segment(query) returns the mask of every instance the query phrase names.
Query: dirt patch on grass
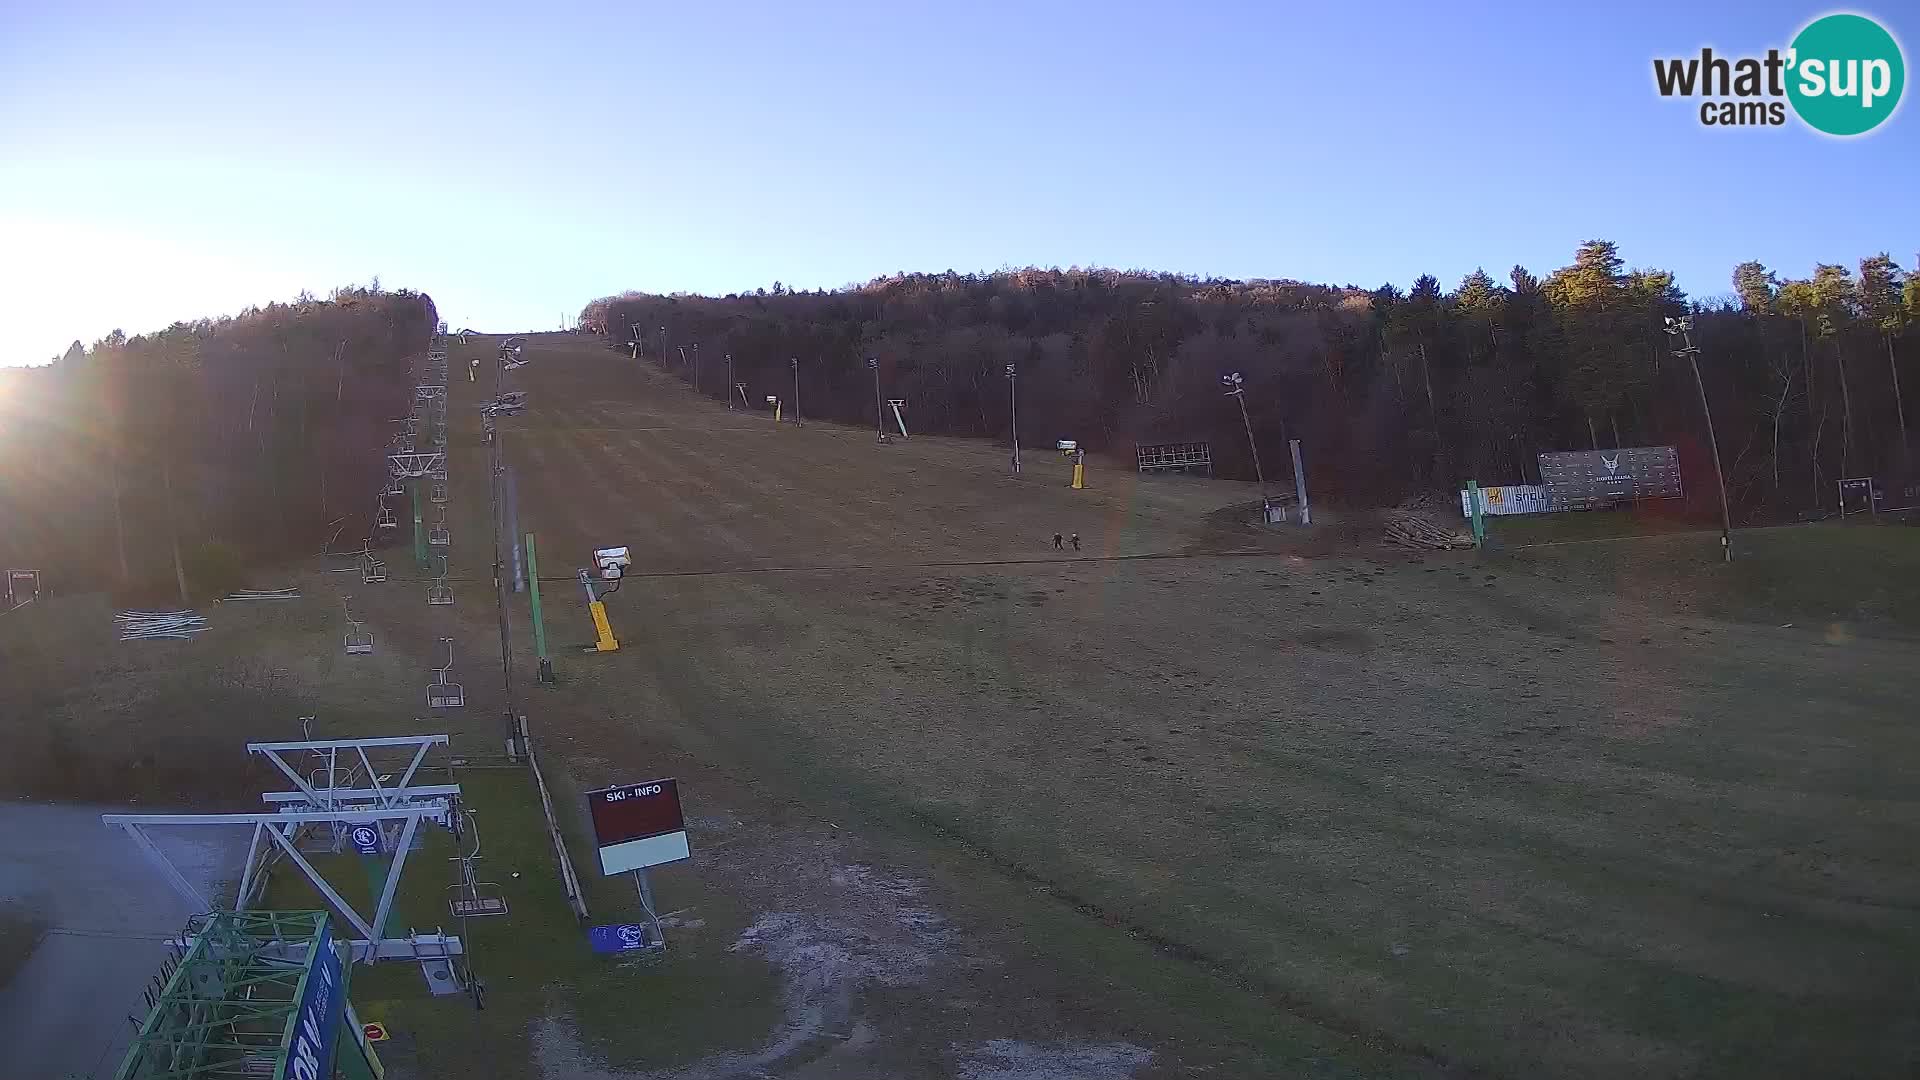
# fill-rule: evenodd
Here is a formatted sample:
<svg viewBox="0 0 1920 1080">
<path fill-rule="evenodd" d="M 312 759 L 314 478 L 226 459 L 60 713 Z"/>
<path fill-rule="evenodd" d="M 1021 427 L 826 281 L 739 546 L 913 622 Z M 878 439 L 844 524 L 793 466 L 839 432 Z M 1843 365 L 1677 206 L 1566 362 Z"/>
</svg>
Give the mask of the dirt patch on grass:
<svg viewBox="0 0 1920 1080">
<path fill-rule="evenodd" d="M 961 1053 L 957 1076 L 962 1080 L 1053 1080 L 1070 1077 L 1080 1080 L 1126 1080 L 1151 1060 L 1151 1052 L 1124 1042 L 1084 1046 L 1059 1045 L 1037 1046 L 1013 1040 L 994 1040 Z"/>
</svg>

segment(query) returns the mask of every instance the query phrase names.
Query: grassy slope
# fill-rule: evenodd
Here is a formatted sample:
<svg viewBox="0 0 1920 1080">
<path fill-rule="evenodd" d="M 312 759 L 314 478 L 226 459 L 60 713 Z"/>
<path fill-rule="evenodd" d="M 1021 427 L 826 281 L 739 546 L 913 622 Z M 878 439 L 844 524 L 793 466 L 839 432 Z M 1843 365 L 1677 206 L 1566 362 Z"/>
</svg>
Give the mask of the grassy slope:
<svg viewBox="0 0 1920 1080">
<path fill-rule="evenodd" d="M 1681 610 L 1746 621 L 1844 624 L 1849 632 L 1920 634 L 1920 529 L 1899 525 L 1831 522 L 1735 531 L 1731 564 L 1722 563 L 1718 530 L 1681 532 L 1625 514 L 1585 513 L 1495 519 L 1490 535 L 1506 550 L 1509 564 L 1582 587 L 1656 600 Z"/>
<path fill-rule="evenodd" d="M 1546 589 L 1533 573 L 1573 575 L 1572 559 L 1515 552 L 1426 560 L 1219 560 L 630 581 L 612 607 L 628 647 L 561 691 L 595 732 L 640 726 L 896 839 L 902 852 L 930 854 L 974 931 L 1019 949 L 1030 927 L 1082 926 L 1029 945 L 1033 970 L 1153 987 L 1149 968 L 1178 969 L 1190 992 L 1156 986 L 1094 1028 L 1152 1031 L 1177 1061 L 1300 1071 L 1338 1040 L 1422 1062 L 1510 1074 L 1796 1074 L 1820 1062 L 1881 1071 L 1913 1053 L 1897 1017 L 1913 1000 L 1903 974 L 1920 945 L 1898 917 L 1920 892 L 1899 854 L 1920 832 L 1899 777 L 1920 748 L 1895 715 L 1920 687 L 1899 648 L 1716 623 L 1666 605 L 1692 593 L 1617 575 Z M 1001 479 L 994 451 L 930 441 L 876 453 L 676 402 L 672 386 L 610 382 L 600 357 L 528 369 L 536 406 L 508 446 L 544 482 L 522 512 L 568 551 L 616 536 L 648 566 L 751 566 L 768 549 L 793 562 L 878 562 L 1029 551 L 1063 523 L 1089 535 L 1089 551 L 1169 550 L 1155 486 L 1108 474 L 1079 502 Z M 1347 1058 L 1360 1073 L 1399 1067 Z M 915 469 L 940 477 L 928 499 Z"/>
<path fill-rule="evenodd" d="M 664 959 L 639 961 L 595 955 L 563 899 L 530 774 L 520 768 L 463 768 L 455 778 L 478 819 L 484 847 L 478 870 L 482 879 L 497 879 L 510 906 L 509 916 L 472 919 L 460 930 L 445 907 L 456 875 L 450 835 L 436 829 L 407 865 L 388 935 L 440 928 L 465 935 L 475 967 L 487 988 L 486 1010 L 476 1011 L 466 996 L 433 998 L 415 965 L 397 962 L 356 969 L 350 993 L 363 1020 L 386 1022 L 395 1040 L 381 1049 L 384 1058 L 434 1076 L 535 1077 L 531 1031 L 544 1015 L 571 1017 L 583 1041 L 616 1067 L 661 1067 L 753 1043 L 773 1027 L 778 1010 L 776 981 L 762 960 L 724 950 L 748 917 L 719 896 L 692 891 L 689 881 L 666 871 L 658 874 L 661 911 L 698 905 L 707 922 L 699 931 L 676 930 Z M 628 880 L 595 877 L 591 849 L 574 837 L 569 844 L 589 892 L 589 909 L 596 923 L 619 923 L 641 917 Z M 316 858 L 328 880 L 363 911 L 371 909 L 367 873 L 356 856 Z M 274 907 L 312 907 L 318 899 L 298 871 L 282 867 L 272 879 L 268 900 Z"/>
</svg>

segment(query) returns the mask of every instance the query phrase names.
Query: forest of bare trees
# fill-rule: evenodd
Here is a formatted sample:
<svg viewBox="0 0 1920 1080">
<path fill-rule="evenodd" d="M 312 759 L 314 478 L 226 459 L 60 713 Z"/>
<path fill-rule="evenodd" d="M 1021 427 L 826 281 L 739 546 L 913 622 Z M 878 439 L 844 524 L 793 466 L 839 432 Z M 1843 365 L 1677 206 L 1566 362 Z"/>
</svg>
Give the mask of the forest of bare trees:
<svg viewBox="0 0 1920 1080">
<path fill-rule="evenodd" d="M 794 292 L 783 287 L 721 298 L 627 293 L 589 303 L 581 322 L 689 379 L 697 356 L 703 393 L 723 395 L 728 354 L 751 399 L 791 395 L 796 360 L 802 413 L 852 423 L 874 423 L 874 394 L 866 357 L 879 360 L 884 396 L 904 399 L 917 430 L 1006 439 L 1010 424 L 1006 365 L 1016 365 L 1022 442 L 1043 447 L 1062 437 L 1130 458 L 1135 441 L 1211 440 L 1223 476 L 1253 476 L 1238 409 L 1221 394 L 1220 375 L 1240 371 L 1263 461 L 1284 462 L 1285 439 L 1301 438 L 1317 490 L 1375 504 L 1476 479 L 1484 484 L 1538 482 L 1536 455 L 1543 450 L 1677 444 L 1696 511 L 1717 510 L 1697 391 L 1663 320 L 1690 312 L 1737 518 L 1747 521 L 1795 518 L 1833 506 L 1835 479 L 1876 474 L 1897 485 L 1909 471 L 1910 429 L 1898 382 L 1920 348 L 1920 282 L 1882 253 L 1850 266 L 1821 264 L 1807 280 L 1783 280 L 1756 262 L 1735 268 L 1726 298 L 1691 303 L 1663 270 L 1628 270 L 1612 242 L 1591 241 L 1543 279 L 1516 265 L 1501 281 L 1478 269 L 1449 291 L 1425 275 L 1405 291 L 1082 269 L 899 275 L 836 291 Z"/>
<path fill-rule="evenodd" d="M 316 553 L 336 527 L 346 543 L 357 544 L 373 511 L 388 418 L 406 415 L 413 385 L 408 358 L 423 351 L 438 317 L 430 297 L 406 291 L 384 292 L 377 285 L 250 310 L 236 317 L 177 324 L 157 333 L 129 338 L 117 330 L 88 349 L 76 342 L 50 366 L 0 372 L 0 565 L 40 568 L 64 591 L 110 590 L 133 596 L 165 597 L 225 588 L 242 563 Z"/>
</svg>

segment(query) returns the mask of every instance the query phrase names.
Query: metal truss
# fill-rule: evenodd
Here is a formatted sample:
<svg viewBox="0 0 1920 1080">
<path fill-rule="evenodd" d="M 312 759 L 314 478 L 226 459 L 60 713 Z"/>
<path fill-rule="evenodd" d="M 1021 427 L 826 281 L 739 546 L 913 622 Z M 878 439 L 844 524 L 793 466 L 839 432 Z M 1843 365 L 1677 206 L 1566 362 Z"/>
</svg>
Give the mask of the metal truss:
<svg viewBox="0 0 1920 1080">
<path fill-rule="evenodd" d="M 215 905 L 179 871 L 147 832 L 149 828 L 167 826 L 199 827 L 249 825 L 253 827 L 238 894 L 242 909 L 258 889 L 260 876 L 276 852 L 298 867 L 335 913 L 363 937 L 351 942 L 355 960 L 369 964 L 381 957 L 417 954 L 411 938 L 382 938 L 383 930 L 420 823 L 425 819 L 452 828 L 452 805 L 448 798 L 433 798 L 391 808 L 341 808 L 336 810 L 196 815 L 102 815 L 102 824 L 122 828 L 195 912 L 215 911 Z M 368 825 L 380 830 L 383 845 L 391 846 L 391 860 L 370 917 L 354 908 L 299 849 L 297 841 L 302 825 L 333 824 Z M 459 955 L 462 949 L 457 938 L 446 937 L 446 955 Z M 400 822 L 398 838 L 388 841 L 387 822 Z"/>
<path fill-rule="evenodd" d="M 439 474 L 439 478 L 444 478 L 445 460 L 445 452 L 433 452 L 431 453 L 396 453 L 388 456 L 390 470 L 395 477 L 406 478 L 414 478 L 431 474 Z"/>
<path fill-rule="evenodd" d="M 286 1061 L 315 949 L 331 948 L 328 917 L 324 911 L 223 912 L 197 917 L 187 928 L 185 953 L 163 970 L 164 981 L 116 1074 L 116 1080 L 184 1080 L 192 1078 L 291 1076 Z"/>
</svg>

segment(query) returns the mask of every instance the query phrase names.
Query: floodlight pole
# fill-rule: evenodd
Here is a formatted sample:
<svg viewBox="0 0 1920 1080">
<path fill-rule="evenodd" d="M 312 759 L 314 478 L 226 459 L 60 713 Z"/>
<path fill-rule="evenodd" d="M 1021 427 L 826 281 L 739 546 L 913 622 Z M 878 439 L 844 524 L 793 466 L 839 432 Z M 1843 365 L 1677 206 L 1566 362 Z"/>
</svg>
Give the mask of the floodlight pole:
<svg viewBox="0 0 1920 1080">
<path fill-rule="evenodd" d="M 1684 358 L 1689 362 L 1706 425 L 1719 492 L 1723 523 L 1722 544 L 1724 561 L 1730 563 L 1732 559 L 1730 538 L 1731 530 L 1730 513 L 1719 449 L 1708 399 L 1697 361 L 1699 350 L 1691 341 L 1692 315 L 1678 319 L 1668 318 L 1666 329 L 1669 335 L 1680 337 L 1682 347 L 1674 351 L 1673 356 Z"/>
<path fill-rule="evenodd" d="M 1021 470 L 1020 445 L 1018 441 L 1017 414 L 1016 365 L 1009 362 L 1004 370 L 1008 381 L 1010 406 L 1012 451 L 1012 473 L 1019 476 Z"/>
<path fill-rule="evenodd" d="M 483 418 L 490 454 L 490 473 L 489 498 L 493 537 L 493 568 L 496 590 L 497 623 L 500 643 L 505 717 L 507 730 L 506 740 L 509 757 L 515 760 L 526 760 L 526 745 L 518 722 L 512 675 L 512 658 L 505 574 L 501 548 L 502 534 L 506 527 L 502 517 L 503 508 L 501 496 L 502 456 L 498 418 L 489 411 Z M 497 364 L 493 398 L 498 402 L 503 394 L 505 362 L 503 358 Z"/>
<path fill-rule="evenodd" d="M 1238 401 L 1255 468 L 1263 507 L 1263 525 L 1270 521 L 1271 506 L 1263 471 L 1247 408 L 1244 401 L 1244 385 L 1241 373 L 1235 372 L 1222 376 L 1222 383 L 1228 387 L 1227 394 Z"/>
<path fill-rule="evenodd" d="M 887 440 L 884 425 L 884 417 L 885 411 L 881 394 L 880 381 L 877 358 L 869 356 L 866 363 L 873 372 L 876 413 L 876 429 L 878 441 L 883 442 Z"/>
</svg>

